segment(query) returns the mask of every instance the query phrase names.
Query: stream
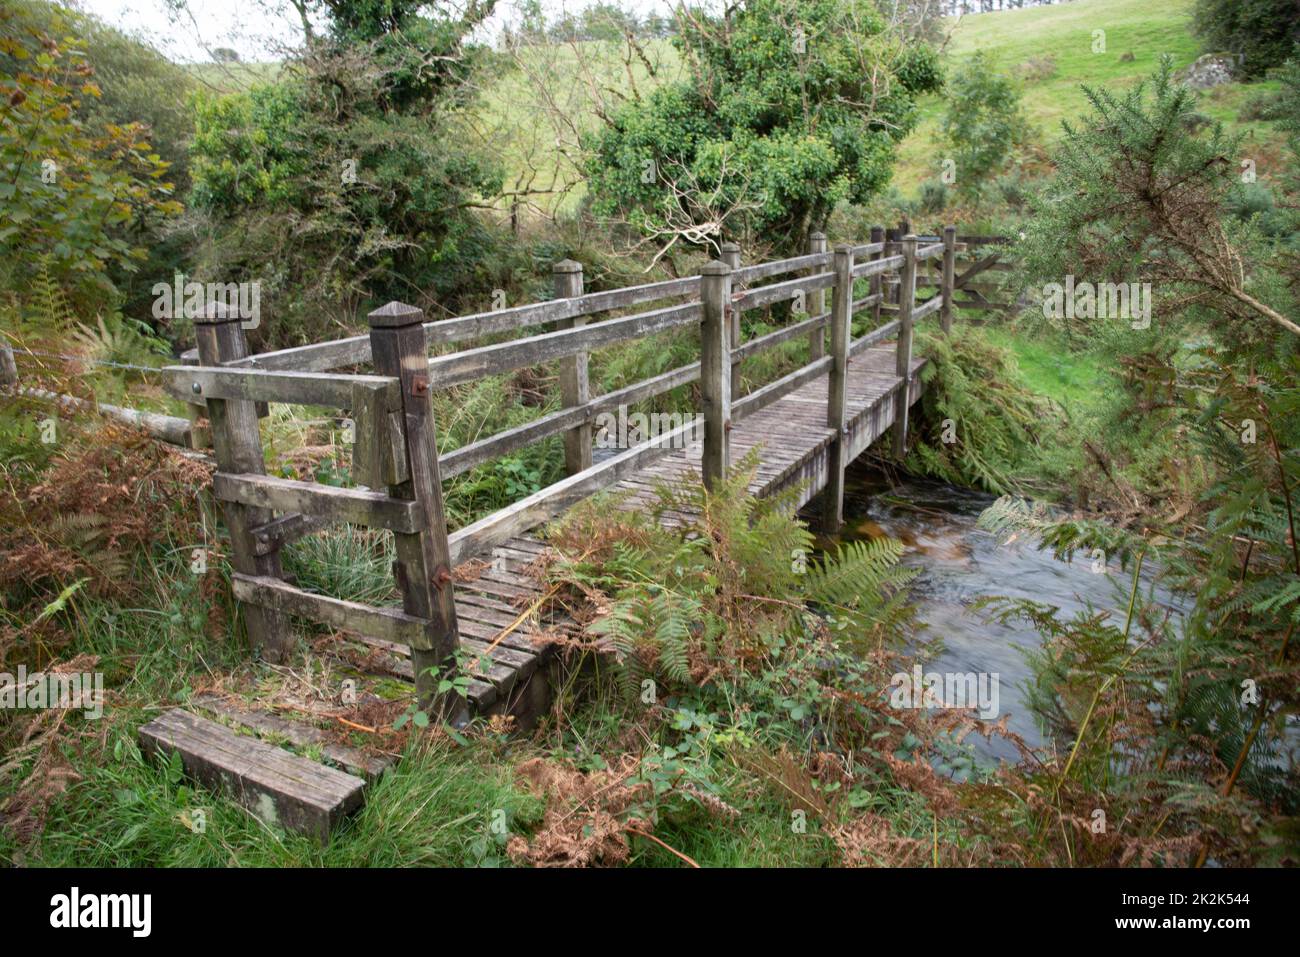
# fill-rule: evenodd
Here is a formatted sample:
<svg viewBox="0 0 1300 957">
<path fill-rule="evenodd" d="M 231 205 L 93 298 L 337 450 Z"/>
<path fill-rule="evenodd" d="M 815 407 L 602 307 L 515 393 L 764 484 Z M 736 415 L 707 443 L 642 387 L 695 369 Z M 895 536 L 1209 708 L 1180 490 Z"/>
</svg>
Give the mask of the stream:
<svg viewBox="0 0 1300 957">
<path fill-rule="evenodd" d="M 995 500 L 994 496 L 934 481 L 909 479 L 894 487 L 881 473 L 860 460 L 846 472 L 845 524 L 836 542 L 888 536 L 904 542 L 903 563 L 919 571 L 912 585 L 913 602 L 928 639 L 941 639 L 941 652 L 920 662 L 926 672 L 997 674 L 999 716 L 1009 714 L 1008 727 L 1034 748 L 1049 744 L 1024 700 L 1023 685 L 1032 674 L 1019 649 L 1040 645 L 1040 635 L 1026 623 L 999 624 L 968 607 L 975 598 L 994 595 L 1031 599 L 1060 607 L 1062 619 L 1088 607 L 1112 611 L 1122 623 L 1131 582 L 1131 569 L 1122 571 L 1114 560 L 1104 573 L 1092 572 L 1092 561 L 1078 554 L 1072 564 L 1056 560 L 1027 536 L 1005 545 L 976 525 L 981 511 Z M 979 734 L 967 737 L 980 763 L 1019 760 L 1015 746 L 996 735 L 986 742 Z M 1177 613 L 1186 606 L 1157 583 L 1151 597 Z M 1143 593 L 1153 586 L 1149 575 L 1143 571 Z"/>
</svg>

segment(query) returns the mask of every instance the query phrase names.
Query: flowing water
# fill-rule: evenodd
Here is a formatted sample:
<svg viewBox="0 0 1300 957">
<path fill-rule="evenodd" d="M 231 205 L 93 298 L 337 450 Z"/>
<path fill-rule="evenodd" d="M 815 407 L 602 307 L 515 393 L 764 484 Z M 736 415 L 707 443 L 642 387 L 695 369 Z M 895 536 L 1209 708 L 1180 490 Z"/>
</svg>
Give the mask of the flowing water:
<svg viewBox="0 0 1300 957">
<path fill-rule="evenodd" d="M 1019 649 L 1041 645 L 1040 635 L 1026 623 L 998 624 L 968 606 L 979 597 L 998 595 L 1030 599 L 1060 607 L 1062 619 L 1087 608 L 1111 611 L 1122 624 L 1131 583 L 1131 569 L 1122 571 L 1114 560 L 1104 572 L 1093 572 L 1093 562 L 1080 554 L 1072 564 L 1057 560 L 1026 537 L 1007 545 L 976 526 L 979 514 L 995 497 L 933 481 L 907 480 L 893 487 L 880 473 L 858 461 L 846 475 L 845 526 L 836 540 L 849 541 L 888 536 L 904 543 L 903 563 L 919 570 L 911 592 L 927 638 L 942 640 L 941 652 L 920 661 L 926 672 L 997 675 L 999 714 L 1009 714 L 1008 728 L 1036 748 L 1048 743 L 1024 701 L 1023 685 L 1031 673 Z M 988 743 L 976 734 L 970 737 L 979 758 L 1017 760 L 1015 746 L 995 735 Z M 1185 609 L 1178 598 L 1156 584 L 1151 597 L 1177 613 Z M 1143 594 L 1153 585 L 1144 571 Z"/>
</svg>

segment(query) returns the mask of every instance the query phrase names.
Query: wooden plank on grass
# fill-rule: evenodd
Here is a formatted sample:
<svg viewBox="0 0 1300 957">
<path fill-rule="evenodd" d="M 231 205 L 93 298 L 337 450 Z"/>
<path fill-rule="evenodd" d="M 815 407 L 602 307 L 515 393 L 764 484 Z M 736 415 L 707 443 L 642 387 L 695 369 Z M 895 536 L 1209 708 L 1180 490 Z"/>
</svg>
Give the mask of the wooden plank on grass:
<svg viewBox="0 0 1300 957">
<path fill-rule="evenodd" d="M 296 832 L 310 834 L 325 842 L 344 815 L 360 806 L 365 780 L 295 755 L 252 737 L 238 735 L 221 725 L 179 709 L 172 709 L 138 729 L 142 751 L 165 760 L 178 753 L 187 775 L 206 787 L 223 791 L 267 823 Z"/>
</svg>

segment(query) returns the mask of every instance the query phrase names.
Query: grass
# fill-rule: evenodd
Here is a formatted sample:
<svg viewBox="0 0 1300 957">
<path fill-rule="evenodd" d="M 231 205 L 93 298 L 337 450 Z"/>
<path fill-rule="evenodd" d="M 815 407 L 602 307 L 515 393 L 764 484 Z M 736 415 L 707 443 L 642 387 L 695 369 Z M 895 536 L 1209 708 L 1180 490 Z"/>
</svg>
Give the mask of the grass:
<svg viewBox="0 0 1300 957">
<path fill-rule="evenodd" d="M 1076 0 L 1070 3 L 964 17 L 953 32 L 947 53 L 958 61 L 984 49 L 1002 71 L 1015 74 L 1032 60 L 1053 60 L 1056 70 L 1049 76 L 1022 81 L 1022 103 L 1040 142 L 1049 146 L 1061 137 L 1061 122 L 1075 120 L 1090 109 L 1081 85 L 1104 86 L 1119 92 L 1153 73 L 1162 55 L 1171 55 L 1177 68 L 1188 66 L 1202 51 L 1191 31 L 1192 0 L 1162 0 L 1156 4 L 1139 0 Z M 903 193 L 914 193 L 923 181 L 938 177 L 942 159 L 940 135 L 941 95 L 932 95 L 923 100 L 921 124 L 901 145 L 894 182 Z M 1276 83 L 1232 84 L 1207 91 L 1202 98 L 1202 111 L 1211 118 L 1236 128 L 1240 109 L 1248 98 L 1263 90 L 1276 88 Z M 1271 140 L 1271 124 L 1252 121 L 1249 128 Z M 1096 30 L 1104 31 L 1104 51 L 1092 52 Z M 1132 53 L 1130 62 L 1121 58 Z"/>
<path fill-rule="evenodd" d="M 1013 352 L 1025 384 L 1038 394 L 1051 399 L 1063 406 L 1073 418 L 1098 414 L 1104 406 L 1106 397 L 1115 384 L 1111 375 L 1106 371 L 1102 357 L 1088 352 L 1071 349 L 1062 338 L 1044 335 L 1029 336 L 1005 326 L 986 326 L 983 331 L 990 342 Z"/>
</svg>

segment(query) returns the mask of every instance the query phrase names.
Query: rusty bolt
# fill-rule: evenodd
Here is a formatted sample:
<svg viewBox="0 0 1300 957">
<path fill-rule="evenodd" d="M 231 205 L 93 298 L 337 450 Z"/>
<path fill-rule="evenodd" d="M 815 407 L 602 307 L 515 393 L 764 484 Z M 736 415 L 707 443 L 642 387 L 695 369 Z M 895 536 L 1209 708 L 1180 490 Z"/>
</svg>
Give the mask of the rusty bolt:
<svg viewBox="0 0 1300 957">
<path fill-rule="evenodd" d="M 440 566 L 433 575 L 432 582 L 437 589 L 441 590 L 453 577 L 446 566 Z"/>
</svg>

